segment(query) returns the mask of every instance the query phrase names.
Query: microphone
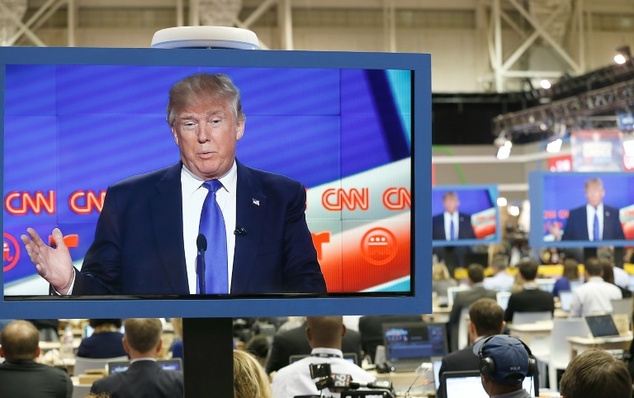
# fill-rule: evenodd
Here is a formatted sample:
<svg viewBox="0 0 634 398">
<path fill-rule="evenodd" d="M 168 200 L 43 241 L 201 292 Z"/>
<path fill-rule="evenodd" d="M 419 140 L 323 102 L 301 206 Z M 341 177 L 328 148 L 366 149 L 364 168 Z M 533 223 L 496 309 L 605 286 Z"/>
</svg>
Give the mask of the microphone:
<svg viewBox="0 0 634 398">
<path fill-rule="evenodd" d="M 238 236 L 242 236 L 247 234 L 247 232 L 246 228 L 238 226 L 236 226 L 236 228 L 234 231 L 234 235 Z"/>
<path fill-rule="evenodd" d="M 204 294 L 206 291 L 205 270 L 206 266 L 205 261 L 205 253 L 207 249 L 207 242 L 206 238 L 202 233 L 197 236 L 196 242 L 198 254 L 197 259 L 197 264 L 196 271 L 198 278 L 198 286 L 200 294 Z"/>
</svg>

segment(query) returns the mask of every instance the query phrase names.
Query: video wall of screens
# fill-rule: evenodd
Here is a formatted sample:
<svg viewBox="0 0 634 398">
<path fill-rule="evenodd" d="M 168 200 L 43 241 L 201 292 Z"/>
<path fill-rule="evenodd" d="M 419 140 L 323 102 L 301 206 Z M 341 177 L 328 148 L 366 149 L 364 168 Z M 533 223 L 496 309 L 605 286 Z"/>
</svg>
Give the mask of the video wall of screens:
<svg viewBox="0 0 634 398">
<path fill-rule="evenodd" d="M 476 185 L 474 186 L 437 186 L 432 189 L 432 238 L 434 247 L 449 246 L 466 246 L 496 243 L 500 242 L 499 214 L 497 206 L 498 191 L 495 185 Z"/>
<path fill-rule="evenodd" d="M 621 247 L 631 245 L 634 238 L 634 173 L 558 173 L 534 172 L 529 175 L 529 196 L 531 204 L 531 229 L 529 237 L 529 245 L 536 247 L 590 247 L 613 246 Z"/>
<path fill-rule="evenodd" d="M 428 274 L 431 255 L 430 234 L 425 227 L 430 221 L 430 56 L 419 54 L 398 54 L 210 50 L 0 48 L 0 85 L 2 89 L 4 270 L 2 311 L 7 314 L 26 308 L 32 317 L 149 316 L 170 313 L 174 316 L 230 316 L 308 314 L 350 313 L 423 312 L 432 307 Z M 167 92 L 176 81 L 199 72 L 225 73 L 241 91 L 242 105 L 247 118 L 244 136 L 237 144 L 236 158 L 247 166 L 285 175 L 302 183 L 307 190 L 306 217 L 327 286 L 327 295 L 279 294 L 201 299 L 195 295 L 49 297 L 48 284 L 37 274 L 18 237 L 30 226 L 46 239 L 57 226 L 62 231 L 75 267 L 79 270 L 92 240 L 108 187 L 122 179 L 178 164 L 179 152 L 166 121 Z"/>
</svg>

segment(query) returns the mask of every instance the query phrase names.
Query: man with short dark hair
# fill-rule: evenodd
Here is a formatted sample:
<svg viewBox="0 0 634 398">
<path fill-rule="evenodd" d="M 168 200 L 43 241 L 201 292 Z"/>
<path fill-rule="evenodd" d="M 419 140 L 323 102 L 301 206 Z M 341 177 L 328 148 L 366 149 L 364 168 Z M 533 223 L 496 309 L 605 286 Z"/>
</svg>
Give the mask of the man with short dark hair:
<svg viewBox="0 0 634 398">
<path fill-rule="evenodd" d="M 584 265 L 585 271 L 586 282 L 573 291 L 573 297 L 570 306 L 570 317 L 580 317 L 592 314 L 607 313 L 612 313 L 613 309 L 611 300 L 622 299 L 622 292 L 617 286 L 603 281 L 603 267 L 599 260 L 593 257 L 586 260 Z"/>
<path fill-rule="evenodd" d="M 479 357 L 481 379 L 482 385 L 489 396 L 493 398 L 530 398 L 531 394 L 522 388 L 522 383 L 525 378 L 536 373 L 536 363 L 535 358 L 531 356 L 525 345 L 519 339 L 502 334 L 498 334 L 478 341 L 473 348 L 473 353 Z"/>
<path fill-rule="evenodd" d="M 22 320 L 17 320 L 9 323 L 0 334 L 0 340 L 3 344 L 0 348 L 0 356 L 5 357 L 5 362 L 0 365 L 0 397 L 41 398 L 72 398 L 73 387 L 70 377 L 63 370 L 35 362 L 35 360 L 40 354 L 39 341 L 40 337 L 37 329 L 32 323 Z"/>
<path fill-rule="evenodd" d="M 592 398 L 599 397 L 622 398 L 632 398 L 632 379 L 626 366 L 623 362 L 616 359 L 606 351 L 594 349 L 583 352 L 575 357 L 568 365 L 561 379 L 560 390 L 562 398 Z"/>
<path fill-rule="evenodd" d="M 311 355 L 280 369 L 272 379 L 273 397 L 278 398 L 291 398 L 302 395 L 319 395 L 320 393 L 315 384 L 315 380 L 311 378 L 310 369 L 310 364 L 329 364 L 333 374 L 350 375 L 353 382 L 366 383 L 374 381 L 374 377 L 358 366 L 344 359 L 341 349 L 342 337 L 346 332 L 342 316 L 320 316 L 316 317 L 307 317 L 306 324 L 306 334 L 312 350 Z M 328 396 L 333 395 L 327 388 L 322 391 L 322 395 Z"/>
<path fill-rule="evenodd" d="M 523 289 L 510 295 L 504 318 L 506 322 L 512 322 L 515 312 L 549 312 L 552 314 L 554 311 L 554 297 L 552 293 L 540 290 L 535 281 L 538 270 L 538 264 L 531 259 L 521 261 L 518 267 L 520 276 L 524 282 Z"/>
<path fill-rule="evenodd" d="M 124 326 L 125 331 L 123 340 L 123 344 L 131 359 L 130 366 L 126 371 L 114 374 L 93 383 L 90 393 L 107 393 L 113 398 L 134 398 L 143 397 L 170 398 L 183 397 L 183 374 L 179 371 L 163 370 L 156 362 L 162 346 L 162 324 L 158 318 L 130 318 L 125 321 Z"/>
<path fill-rule="evenodd" d="M 482 283 L 484 278 L 484 267 L 479 264 L 471 264 L 467 269 L 469 281 L 470 289 L 465 291 L 457 292 L 450 315 L 449 324 L 451 350 L 454 351 L 458 349 L 458 334 L 460 318 L 464 308 L 468 308 L 472 303 L 482 298 L 487 298 L 496 299 L 496 292 L 491 290 L 485 289 Z"/>
<path fill-rule="evenodd" d="M 469 315 L 470 319 L 468 327 L 471 341 L 476 342 L 489 336 L 502 333 L 505 326 L 504 317 L 504 310 L 499 306 L 495 300 L 487 298 L 476 300 L 469 308 Z M 444 372 L 456 371 L 479 370 L 479 357 L 473 353 L 473 348 L 470 346 L 463 349 L 451 353 L 443 358 L 439 374 L 440 378 Z M 437 398 L 443 398 L 446 396 L 443 386 L 441 385 L 437 392 Z"/>
</svg>

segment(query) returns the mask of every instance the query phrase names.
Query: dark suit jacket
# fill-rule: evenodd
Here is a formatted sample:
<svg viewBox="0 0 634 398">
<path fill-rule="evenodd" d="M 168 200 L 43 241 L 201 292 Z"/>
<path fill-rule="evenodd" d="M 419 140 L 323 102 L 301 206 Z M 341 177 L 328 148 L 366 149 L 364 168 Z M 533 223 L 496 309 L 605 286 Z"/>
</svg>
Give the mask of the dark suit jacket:
<svg viewBox="0 0 634 398">
<path fill-rule="evenodd" d="M 459 340 L 458 335 L 460 316 L 463 308 L 467 308 L 474 302 L 482 298 L 487 298 L 496 299 L 497 292 L 493 290 L 489 290 L 480 285 L 477 285 L 468 290 L 457 292 L 450 315 L 448 330 L 450 337 L 450 347 L 453 352 L 457 349 Z"/>
<path fill-rule="evenodd" d="M 105 378 L 95 381 L 91 388 L 91 393 L 107 393 L 112 398 L 174 398 L 183 397 L 183 373 L 176 371 L 171 371 L 163 370 L 156 362 L 150 361 L 139 361 L 131 364 L 127 371 L 116 373 Z"/>
<path fill-rule="evenodd" d="M 41 398 L 71 398 L 73 390 L 72 381 L 66 372 L 60 369 L 30 361 L 20 361 L 18 362 L 7 362 L 0 364 L 0 397 Z"/>
<path fill-rule="evenodd" d="M 514 293 L 510 295 L 504 318 L 505 322 L 511 322 L 515 312 L 541 312 L 548 311 L 552 313 L 554 312 L 554 298 L 553 294 L 536 288 L 530 288 Z"/>
<path fill-rule="evenodd" d="M 476 239 L 474 231 L 471 222 L 471 216 L 463 213 L 458 213 L 458 234 L 457 239 Z M 440 213 L 432 217 L 432 240 L 446 240 L 446 237 L 444 225 L 444 213 Z"/>
<path fill-rule="evenodd" d="M 269 356 L 266 365 L 267 374 L 289 365 L 289 359 L 291 355 L 310 355 L 312 350 L 309 344 L 306 334 L 305 324 L 302 326 L 276 334 L 273 339 Z M 361 355 L 361 337 L 359 332 L 348 329 L 342 340 L 342 351 L 344 354 L 349 353 L 356 353 L 359 361 L 359 367 L 363 358 Z"/>
<path fill-rule="evenodd" d="M 183 243 L 182 201 L 180 179 L 182 163 L 173 166 L 147 174 L 130 178 L 111 186 L 108 190 L 102 211 L 97 224 L 94 241 L 86 254 L 81 272 L 76 272 L 73 295 L 124 294 L 189 294 Z M 231 289 L 231 294 L 289 292 L 305 292 L 318 293 L 327 292 L 310 233 L 305 222 L 305 188 L 299 183 L 283 176 L 252 169 L 237 163 L 237 186 L 236 227 L 240 227 L 247 232 L 236 236 L 235 250 Z"/>
<path fill-rule="evenodd" d="M 586 205 L 570 210 L 561 240 L 589 240 L 587 221 L 587 212 Z M 603 233 L 602 240 L 624 240 L 625 238 L 621 223 L 619 217 L 619 209 L 603 204 Z"/>
<path fill-rule="evenodd" d="M 479 357 L 473 353 L 473 346 L 471 345 L 462 349 L 449 354 L 443 358 L 439 374 L 439 379 L 444 372 L 463 371 L 471 371 L 475 370 L 479 371 Z M 437 398 L 445 398 L 446 394 L 442 385 L 440 385 L 437 391 Z"/>
</svg>

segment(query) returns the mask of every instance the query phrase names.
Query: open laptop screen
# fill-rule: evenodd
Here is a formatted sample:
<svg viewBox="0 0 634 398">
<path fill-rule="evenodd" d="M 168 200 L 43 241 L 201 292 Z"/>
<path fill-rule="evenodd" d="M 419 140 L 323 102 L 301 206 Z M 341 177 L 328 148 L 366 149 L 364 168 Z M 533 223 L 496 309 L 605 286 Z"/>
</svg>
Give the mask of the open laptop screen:
<svg viewBox="0 0 634 398">
<path fill-rule="evenodd" d="M 605 314 L 603 315 L 596 315 L 586 316 L 585 319 L 589 329 L 593 336 L 594 337 L 599 337 L 618 336 L 619 334 L 618 330 L 612 317 L 610 314 Z"/>
<path fill-rule="evenodd" d="M 481 379 L 479 371 L 461 371 L 457 372 L 444 372 L 440 381 L 445 385 L 446 398 L 489 398 L 481 383 Z M 522 384 L 523 389 L 529 393 L 531 397 L 535 397 L 539 387 L 537 379 L 532 377 L 526 377 Z"/>
<path fill-rule="evenodd" d="M 566 312 L 570 312 L 570 306 L 573 296 L 573 292 L 571 291 L 561 291 L 559 292 L 559 296 L 561 307 L 561 309 Z"/>
<path fill-rule="evenodd" d="M 157 364 L 158 364 L 165 370 L 178 371 L 182 371 L 182 362 L 180 358 L 173 358 L 166 360 L 157 360 Z M 130 361 L 113 361 L 108 363 L 108 374 L 112 374 L 126 371 L 130 365 Z"/>
</svg>

